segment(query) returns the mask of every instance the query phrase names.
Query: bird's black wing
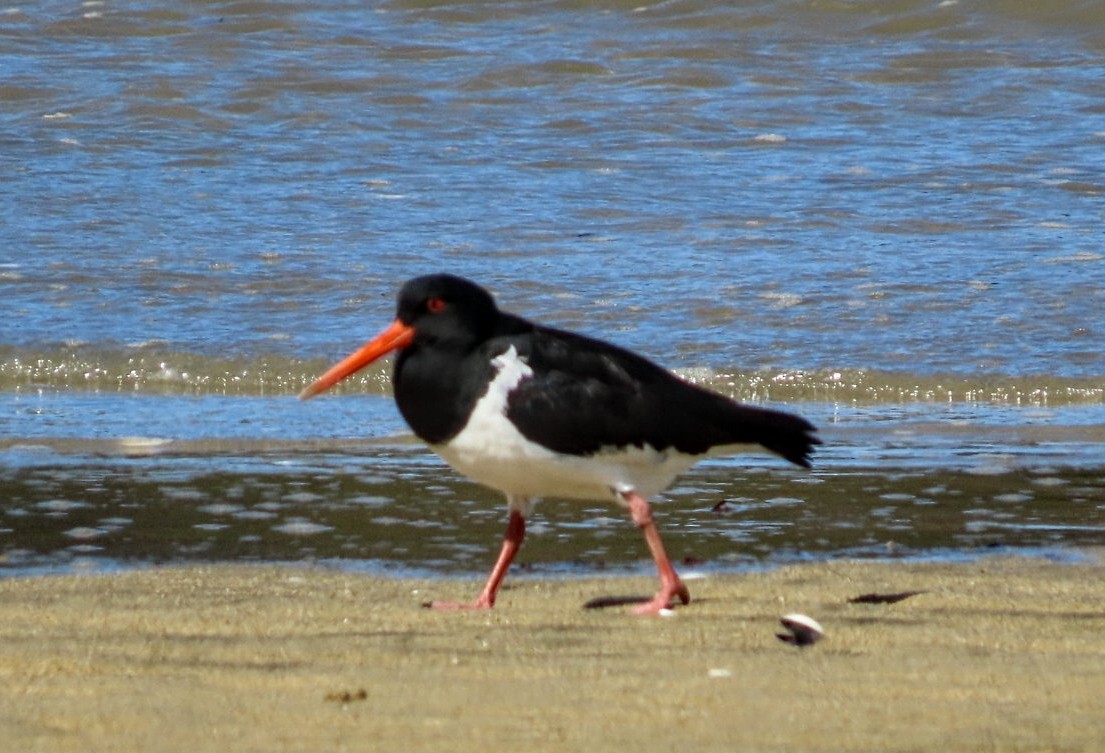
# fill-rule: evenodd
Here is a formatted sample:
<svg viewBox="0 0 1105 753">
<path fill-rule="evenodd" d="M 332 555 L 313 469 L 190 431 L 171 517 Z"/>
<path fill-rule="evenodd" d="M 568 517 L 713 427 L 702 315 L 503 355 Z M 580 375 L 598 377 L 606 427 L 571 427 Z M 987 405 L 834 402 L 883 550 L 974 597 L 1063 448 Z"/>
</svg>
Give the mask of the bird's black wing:
<svg viewBox="0 0 1105 753">
<path fill-rule="evenodd" d="M 560 453 L 588 455 L 607 447 L 650 446 L 658 451 L 672 449 L 691 455 L 703 454 L 714 446 L 756 442 L 800 465 L 808 466 L 813 443 L 813 425 L 791 414 L 740 405 L 730 399 L 688 383 L 645 358 L 624 349 L 579 335 L 549 328 L 535 327 L 528 336 L 513 343 L 534 374 L 520 383 L 508 398 L 507 413 L 526 437 Z"/>
</svg>

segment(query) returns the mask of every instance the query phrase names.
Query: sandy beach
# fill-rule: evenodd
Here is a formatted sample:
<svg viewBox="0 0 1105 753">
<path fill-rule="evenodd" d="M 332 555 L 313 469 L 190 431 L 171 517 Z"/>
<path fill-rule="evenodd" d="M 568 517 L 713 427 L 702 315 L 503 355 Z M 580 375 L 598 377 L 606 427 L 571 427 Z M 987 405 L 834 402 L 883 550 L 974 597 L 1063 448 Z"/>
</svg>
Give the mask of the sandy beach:
<svg viewBox="0 0 1105 753">
<path fill-rule="evenodd" d="M 961 564 L 823 563 L 750 574 L 716 575 L 689 581 L 694 602 L 669 617 L 635 618 L 622 607 L 583 609 L 594 598 L 651 594 L 650 578 L 512 579 L 492 612 L 437 613 L 419 606 L 430 598 L 464 598 L 478 590 L 478 581 L 390 579 L 304 567 L 209 566 L 0 580 L 0 751 L 431 751 L 544 750 L 735 751 L 1091 751 L 1105 747 L 1105 572 L 1099 564 L 1060 565 L 1041 560 L 989 558 Z M 781 614 L 803 612 L 822 622 L 827 638 L 801 650 L 775 639 Z M 895 603 L 849 603 L 857 595 L 922 592 Z"/>
</svg>

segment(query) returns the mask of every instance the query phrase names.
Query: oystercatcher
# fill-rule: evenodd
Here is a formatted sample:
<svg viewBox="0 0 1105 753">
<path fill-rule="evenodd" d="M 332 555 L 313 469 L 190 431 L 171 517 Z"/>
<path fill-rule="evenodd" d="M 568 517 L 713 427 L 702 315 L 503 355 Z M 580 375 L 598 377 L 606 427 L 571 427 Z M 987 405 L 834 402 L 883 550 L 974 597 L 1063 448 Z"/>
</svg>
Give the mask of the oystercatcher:
<svg viewBox="0 0 1105 753">
<path fill-rule="evenodd" d="M 817 430 L 803 418 L 783 412 L 747 406 L 687 382 L 641 356 L 599 340 L 537 324 L 499 310 L 491 294 L 472 282 L 446 273 L 413 278 L 400 288 L 395 321 L 366 345 L 335 365 L 301 393 L 301 400 L 315 396 L 391 351 L 398 350 L 392 381 L 396 404 L 415 434 L 459 472 L 506 495 L 510 516 L 499 556 L 481 594 L 470 604 L 432 603 L 435 608 L 490 608 L 525 534 L 525 519 L 539 497 L 611 500 L 627 507 L 634 523 L 641 529 L 659 572 L 660 588 L 653 599 L 636 606 L 635 613 L 654 613 L 670 606 L 675 598 L 688 604 L 689 592 L 676 573 L 664 549 L 647 499 L 665 489 L 675 477 L 713 449 L 756 443 L 798 465 L 808 468 Z"/>
</svg>

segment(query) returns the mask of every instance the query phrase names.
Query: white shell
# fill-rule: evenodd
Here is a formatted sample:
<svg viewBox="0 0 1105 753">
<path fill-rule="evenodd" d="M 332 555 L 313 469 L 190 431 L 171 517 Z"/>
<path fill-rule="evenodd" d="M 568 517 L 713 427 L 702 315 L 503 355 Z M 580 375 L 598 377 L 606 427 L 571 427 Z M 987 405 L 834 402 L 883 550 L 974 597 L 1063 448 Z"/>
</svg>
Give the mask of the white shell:
<svg viewBox="0 0 1105 753">
<path fill-rule="evenodd" d="M 809 616 L 797 613 L 792 613 L 781 618 L 780 623 L 788 630 L 790 634 L 776 634 L 781 640 L 801 647 L 814 644 L 824 636 L 824 630 L 818 622 Z"/>
</svg>

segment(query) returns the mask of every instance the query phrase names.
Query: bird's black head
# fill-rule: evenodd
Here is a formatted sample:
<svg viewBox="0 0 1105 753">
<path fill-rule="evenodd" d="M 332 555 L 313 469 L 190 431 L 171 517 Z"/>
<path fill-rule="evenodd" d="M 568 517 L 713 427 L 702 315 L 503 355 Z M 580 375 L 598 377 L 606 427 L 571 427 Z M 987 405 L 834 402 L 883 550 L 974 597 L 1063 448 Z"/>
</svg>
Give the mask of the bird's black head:
<svg viewBox="0 0 1105 753">
<path fill-rule="evenodd" d="M 491 336 L 500 320 L 496 304 L 489 293 L 470 281 L 451 275 L 437 274 L 412 279 L 401 288 L 398 298 L 397 315 L 392 324 L 360 348 L 332 367 L 301 393 L 301 399 L 307 399 L 321 393 L 390 352 L 400 350 L 397 370 L 409 353 L 424 346 L 441 351 L 469 351 Z"/>
<path fill-rule="evenodd" d="M 499 314 L 496 304 L 490 293 L 469 280 L 449 274 L 434 274 L 415 278 L 405 283 L 398 294 L 396 319 L 414 330 L 414 344 L 429 344 L 468 347 L 485 339 L 492 334 Z"/>
</svg>

